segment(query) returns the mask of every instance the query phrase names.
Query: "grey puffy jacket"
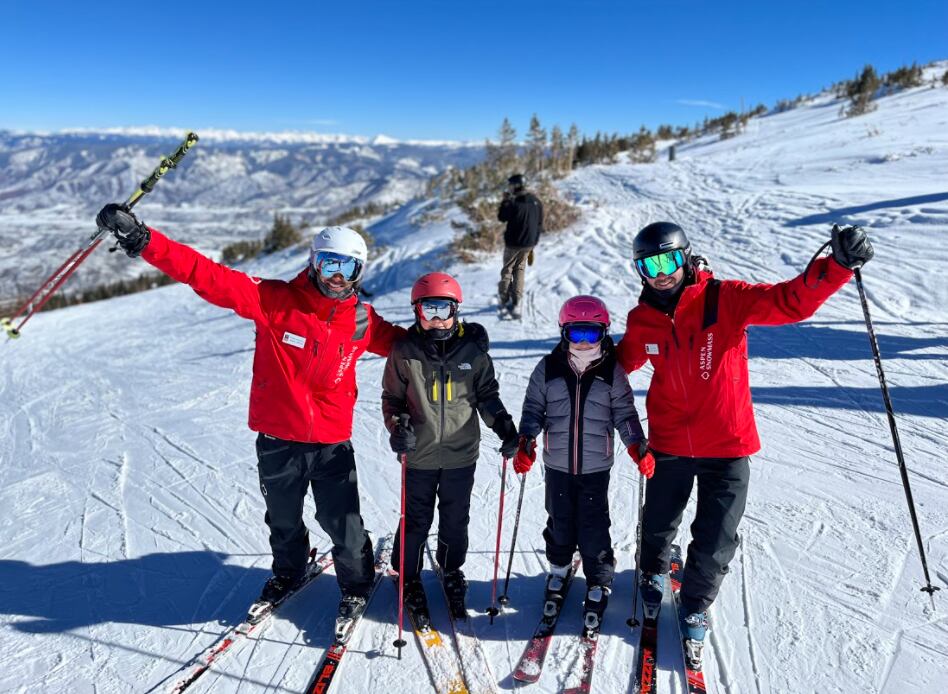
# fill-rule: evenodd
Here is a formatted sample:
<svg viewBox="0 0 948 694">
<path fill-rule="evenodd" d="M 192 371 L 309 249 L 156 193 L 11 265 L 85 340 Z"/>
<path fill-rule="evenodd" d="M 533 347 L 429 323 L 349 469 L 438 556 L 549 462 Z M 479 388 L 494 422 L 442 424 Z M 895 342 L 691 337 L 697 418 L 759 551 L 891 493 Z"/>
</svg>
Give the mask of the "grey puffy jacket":
<svg viewBox="0 0 948 694">
<path fill-rule="evenodd" d="M 633 394 L 625 373 L 617 363 L 612 338 L 606 337 L 602 342 L 603 356 L 579 377 L 569 361 L 567 349 L 563 341 L 534 368 L 525 397 L 519 429 L 520 435 L 538 438 L 542 435 L 543 461 L 547 467 L 574 474 L 586 474 L 610 469 L 614 461 L 613 430 L 617 431 L 626 448 L 642 440 L 644 435 L 634 404 Z"/>
</svg>

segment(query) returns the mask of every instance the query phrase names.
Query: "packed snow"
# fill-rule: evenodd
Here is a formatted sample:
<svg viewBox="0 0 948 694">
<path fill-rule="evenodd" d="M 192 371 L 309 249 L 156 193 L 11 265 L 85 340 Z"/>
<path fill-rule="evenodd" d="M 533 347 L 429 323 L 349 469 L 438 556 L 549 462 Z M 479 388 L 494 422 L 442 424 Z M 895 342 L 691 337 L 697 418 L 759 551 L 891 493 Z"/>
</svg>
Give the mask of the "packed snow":
<svg viewBox="0 0 948 694">
<path fill-rule="evenodd" d="M 20 338 L 0 346 L 0 649 L 5 654 L 0 689 L 7 691 L 165 691 L 191 659 L 240 619 L 268 575 L 270 558 L 247 410 L 254 326 L 204 302 L 182 285 L 39 315 Z M 720 277 L 773 283 L 801 273 L 836 221 L 866 225 L 877 252 L 863 274 L 899 425 L 933 582 L 948 584 L 948 285 L 943 274 L 948 258 L 948 89 L 923 87 L 886 97 L 871 115 L 842 120 L 839 101 L 822 96 L 792 111 L 753 119 L 744 133 L 723 142 L 709 137 L 679 147 L 674 163 L 600 165 L 577 171 L 559 185 L 583 210 L 582 220 L 566 232 L 543 240 L 529 275 L 523 322 L 497 321 L 493 305 L 499 256 L 445 268 L 442 257 L 458 211 L 419 201 L 370 230 L 386 249 L 367 271 L 376 309 L 392 321 L 409 324 L 408 287 L 425 270 L 450 269 L 465 288 L 464 316 L 487 327 L 504 402 L 518 419 L 529 372 L 557 340 L 556 315 L 561 302 L 575 293 L 596 293 L 609 304 L 618 335 L 641 287 L 630 264 L 631 238 L 648 222 L 667 219 L 680 223 Z M 948 686 L 948 589 L 936 595 L 937 613 L 920 590 L 922 575 L 857 293 L 851 283 L 803 325 L 750 329 L 750 369 L 763 450 L 752 460 L 752 481 L 739 549 L 714 607 L 705 669 L 709 692 L 940 692 Z M 193 686 L 193 691 L 302 691 L 330 641 L 338 592 L 332 576 L 323 576 L 281 609 L 271 627 L 218 663 Z M 482 611 L 474 623 L 502 691 L 512 688 L 511 673 L 540 615 L 544 578 L 542 469 L 529 472 L 507 609 L 491 626 Z M 624 624 L 632 609 L 637 482 L 634 465 L 620 452 L 611 487 L 613 538 L 619 563 L 615 588 L 604 622 L 593 685 L 595 692 L 627 691 L 638 639 Z M 333 692 L 430 692 L 428 674 L 415 641 L 395 659 L 395 588 L 384 583 L 349 649 Z M 361 360 L 354 433 L 365 522 L 378 539 L 395 529 L 400 471 L 380 421 L 380 357 Z M 471 608 L 484 609 L 490 602 L 500 478 L 499 441 L 486 431 L 475 485 L 468 564 Z M 583 578 L 574 583 L 541 679 L 531 691 L 553 692 L 575 683 Z M 669 607 L 661 623 L 658 665 L 661 691 L 685 692 Z M 305 253 L 290 251 L 243 267 L 253 274 L 288 278 L 303 266 Z M 443 597 L 429 566 L 425 579 L 436 627 L 451 634 Z M 502 561 L 506 563 L 519 483 L 508 477 Z M 630 376 L 642 417 L 648 369 Z M 313 545 L 329 549 L 307 502 Z M 690 507 L 678 538 L 687 546 Z M 197 232 L 166 225 L 171 237 Z"/>
</svg>

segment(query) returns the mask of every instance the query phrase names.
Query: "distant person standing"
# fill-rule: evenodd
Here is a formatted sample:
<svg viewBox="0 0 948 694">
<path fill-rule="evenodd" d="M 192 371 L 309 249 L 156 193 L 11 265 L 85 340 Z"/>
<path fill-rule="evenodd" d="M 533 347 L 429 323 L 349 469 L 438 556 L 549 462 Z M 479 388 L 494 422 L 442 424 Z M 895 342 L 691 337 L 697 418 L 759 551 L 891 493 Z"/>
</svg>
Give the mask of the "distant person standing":
<svg viewBox="0 0 948 694">
<path fill-rule="evenodd" d="M 523 294 L 526 266 L 543 230 L 543 206 L 539 199 L 525 189 L 525 180 L 523 174 L 514 174 L 508 178 L 508 186 L 498 211 L 498 220 L 507 224 L 504 236 L 505 247 L 500 280 L 498 285 L 499 313 L 501 318 L 511 317 L 520 320 L 522 313 L 521 303 Z"/>
</svg>

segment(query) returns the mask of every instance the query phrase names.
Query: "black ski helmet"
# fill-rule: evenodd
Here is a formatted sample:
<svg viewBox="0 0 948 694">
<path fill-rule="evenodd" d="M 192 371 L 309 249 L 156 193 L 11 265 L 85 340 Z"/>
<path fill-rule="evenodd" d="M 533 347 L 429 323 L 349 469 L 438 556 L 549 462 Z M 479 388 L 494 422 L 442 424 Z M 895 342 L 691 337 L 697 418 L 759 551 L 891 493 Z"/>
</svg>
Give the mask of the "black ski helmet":
<svg viewBox="0 0 948 694">
<path fill-rule="evenodd" d="M 518 173 L 510 176 L 507 180 L 508 184 L 517 190 L 523 189 L 525 186 L 525 178 L 523 174 Z"/>
<path fill-rule="evenodd" d="M 687 267 L 691 256 L 691 247 L 688 239 L 681 227 L 671 222 L 656 222 L 646 226 L 637 233 L 633 241 L 633 260 L 639 260 L 646 257 L 672 250 L 681 250 L 685 257 Z"/>
</svg>

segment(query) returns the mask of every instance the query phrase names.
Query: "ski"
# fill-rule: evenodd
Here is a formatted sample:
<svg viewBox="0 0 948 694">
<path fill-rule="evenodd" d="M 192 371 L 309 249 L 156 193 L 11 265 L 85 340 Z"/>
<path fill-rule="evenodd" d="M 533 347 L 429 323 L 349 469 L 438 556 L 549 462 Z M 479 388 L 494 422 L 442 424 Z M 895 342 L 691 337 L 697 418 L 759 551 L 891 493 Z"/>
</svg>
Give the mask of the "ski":
<svg viewBox="0 0 948 694">
<path fill-rule="evenodd" d="M 480 641 L 475 632 L 469 612 L 464 604 L 453 602 L 444 584 L 442 572 L 429 545 L 425 543 L 430 560 L 441 583 L 448 609 L 455 643 L 465 682 L 471 694 L 497 694 L 498 690 L 497 684 L 491 672 L 487 658 Z"/>
<path fill-rule="evenodd" d="M 285 595 L 279 602 L 275 603 L 262 613 L 258 613 L 254 622 L 247 619 L 223 633 L 218 640 L 186 665 L 187 673 L 177 680 L 169 691 L 172 694 L 179 694 L 187 689 L 216 662 L 232 649 L 235 644 L 263 631 L 267 628 L 275 611 L 278 607 L 303 589 L 332 565 L 332 558 L 327 553 L 317 558 L 316 551 L 312 549 L 303 582 L 299 586 Z"/>
<path fill-rule="evenodd" d="M 592 679 L 594 670 L 595 658 L 598 642 L 598 629 L 594 634 L 584 633 L 580 638 L 579 644 L 580 648 L 580 670 L 579 674 L 580 680 L 578 685 L 574 687 L 570 687 L 563 690 L 564 694 L 588 694 L 591 690 Z"/>
<path fill-rule="evenodd" d="M 306 692 L 313 694 L 324 694 L 328 691 L 339 668 L 349 642 L 384 577 L 387 573 L 391 557 L 393 536 L 387 536 L 378 543 L 376 550 L 375 579 L 368 595 L 365 607 L 352 622 L 343 639 L 336 638 L 326 651 L 320 664 L 316 670 L 307 687 Z"/>
<path fill-rule="evenodd" d="M 406 600 L 405 611 L 421 648 L 422 654 L 436 692 L 440 694 L 469 694 L 468 690 L 458 664 L 458 657 L 444 640 L 440 632 L 432 626 L 429 612 L 426 607 L 421 609 L 410 606 Z M 393 579 L 397 582 L 397 574 L 393 574 Z"/>
<path fill-rule="evenodd" d="M 576 557 L 564 580 L 562 588 L 553 596 L 545 595 L 544 612 L 532 638 L 528 643 L 512 676 L 514 680 L 526 683 L 534 683 L 538 681 L 541 675 L 544 661 L 552 639 L 560 612 L 573 578 L 579 566 L 580 559 Z"/>
<path fill-rule="evenodd" d="M 679 641 L 681 642 L 686 680 L 689 694 L 702 694 L 706 692 L 706 688 L 702 667 L 693 667 L 682 639 L 681 629 L 679 596 L 684 564 L 681 549 L 678 545 L 672 545 L 672 551 L 670 569 L 670 579 L 676 612 L 675 616 L 678 627 Z"/>
<path fill-rule="evenodd" d="M 564 694 L 586 694 L 590 693 L 595 663 L 595 658 L 601 627 L 601 623 L 605 607 L 601 607 L 598 611 L 587 608 L 589 601 L 589 592 L 584 607 L 584 622 L 582 631 L 580 635 L 578 644 L 579 654 L 578 660 L 580 664 L 579 673 L 579 682 L 577 686 L 564 688 Z"/>
<path fill-rule="evenodd" d="M 658 619 L 661 607 L 661 602 L 656 606 L 650 606 L 642 600 L 643 616 L 639 634 L 639 645 L 633 683 L 631 690 L 632 694 L 654 694 L 657 690 L 655 677 L 656 673 L 658 642 Z M 640 586 L 636 585 L 636 590 L 640 590 Z"/>
</svg>

